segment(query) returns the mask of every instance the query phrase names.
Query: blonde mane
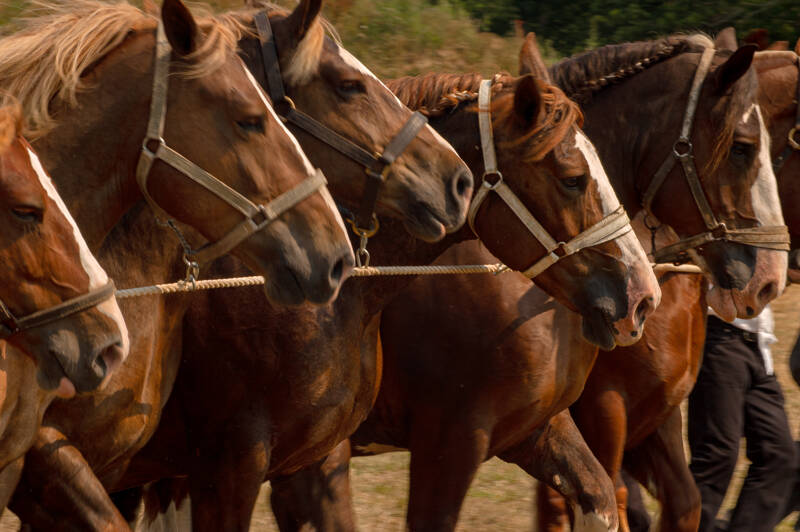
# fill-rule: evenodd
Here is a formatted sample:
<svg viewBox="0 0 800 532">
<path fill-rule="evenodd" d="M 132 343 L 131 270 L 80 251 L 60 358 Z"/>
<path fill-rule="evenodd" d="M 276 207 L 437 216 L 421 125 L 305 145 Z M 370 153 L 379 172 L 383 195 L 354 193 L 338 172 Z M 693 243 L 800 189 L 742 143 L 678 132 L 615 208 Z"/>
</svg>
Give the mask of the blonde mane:
<svg viewBox="0 0 800 532">
<path fill-rule="evenodd" d="M 19 104 L 9 98 L 0 98 L 0 155 L 10 147 L 14 140 L 22 129 L 22 113 Z"/>
<path fill-rule="evenodd" d="M 34 1 L 34 16 L 20 21 L 20 31 L 0 39 L 0 90 L 15 95 L 19 100 L 28 123 L 24 133 L 30 139 L 44 134 L 57 123 L 50 108 L 55 103 L 63 103 L 73 106 L 77 105 L 77 93 L 89 88 L 82 77 L 91 67 L 116 48 L 133 32 L 154 31 L 159 19 L 125 2 L 109 3 L 96 0 L 57 0 L 50 2 Z M 228 20 L 226 16 L 214 17 L 206 13 L 198 13 L 196 20 L 204 35 L 198 50 L 177 65 L 176 72 L 185 77 L 202 77 L 213 73 L 234 54 L 243 28 Z"/>
</svg>

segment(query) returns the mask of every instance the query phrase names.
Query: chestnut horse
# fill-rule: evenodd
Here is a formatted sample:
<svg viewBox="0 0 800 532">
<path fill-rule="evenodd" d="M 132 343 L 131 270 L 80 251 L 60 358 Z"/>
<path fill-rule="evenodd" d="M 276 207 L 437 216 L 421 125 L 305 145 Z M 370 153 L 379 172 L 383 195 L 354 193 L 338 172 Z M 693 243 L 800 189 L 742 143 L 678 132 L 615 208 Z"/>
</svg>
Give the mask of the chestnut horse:
<svg viewBox="0 0 800 532">
<path fill-rule="evenodd" d="M 18 71 L 40 66 L 26 78 L 29 84 L 55 90 L 28 100 L 29 107 L 50 112 L 58 122 L 36 142 L 49 168 L 57 170 L 68 202 L 90 230 L 89 244 L 100 248 L 101 261 L 125 286 L 150 284 L 184 275 L 182 254 L 169 230 L 156 226 L 135 179 L 153 86 L 154 37 L 159 19 L 126 4 L 106 4 L 80 0 L 56 10 L 55 15 L 33 21 L 34 27 L 0 41 L 0 50 L 17 50 L 17 64 L 0 65 L 0 86 L 14 85 Z M 34 527 L 67 526 L 64 515 L 79 514 L 78 529 L 126 528 L 102 485 L 114 486 L 132 457 L 154 433 L 181 361 L 182 316 L 194 295 L 125 301 L 125 315 L 139 326 L 132 338 L 132 355 L 107 389 L 80 402 L 54 404 L 27 462 L 23 482 L 11 507 Z M 177 0 L 165 1 L 161 19 L 173 52 L 164 138 L 167 144 L 249 197 L 273 217 L 267 201 L 291 186 L 317 179 L 309 162 L 269 107 L 263 92 L 236 55 L 238 38 L 250 30 L 231 17 L 195 17 Z M 266 275 L 269 294 L 274 303 L 321 302 L 332 298 L 352 264 L 352 252 L 338 214 L 329 210 L 333 200 L 321 189 L 322 194 L 312 194 L 232 250 L 244 266 Z M 350 64 L 348 55 L 324 45 L 322 27 L 305 15 L 308 1 L 276 30 L 287 57 L 298 60 L 290 79 L 299 84 L 319 85 L 308 106 L 370 153 L 382 150 L 413 114 L 376 80 Z M 426 126 L 387 170 L 378 199 L 378 209 L 406 224 L 422 236 L 433 240 L 462 224 L 473 182 L 467 167 L 447 143 Z M 173 213 L 208 239 L 218 239 L 241 215 L 158 160 L 150 171 L 148 193 L 166 212 Z M 354 166 L 325 145 L 314 145 L 315 156 L 330 161 L 328 177 L 341 184 L 343 200 L 356 204 L 364 181 L 354 178 Z M 91 149 L 92 157 L 75 166 L 77 147 Z M 268 305 L 259 289 L 249 294 L 253 307 Z M 48 73 L 66 71 L 65 79 L 50 80 Z M 202 238 L 180 224 L 191 241 Z M 170 57 L 160 44 L 158 57 Z M 148 152 L 161 142 L 148 142 Z M 335 82 L 335 92 L 325 92 Z"/>
<path fill-rule="evenodd" d="M 164 477 L 188 475 L 194 530 L 247 530 L 261 483 L 293 472 L 321 458 L 359 425 L 373 404 L 381 376 L 382 357 L 377 342 L 381 309 L 410 281 L 398 277 L 348 282 L 337 301 L 326 308 L 277 309 L 264 304 L 249 291 L 210 294 L 188 313 L 184 337 L 184 361 L 157 433 L 130 468 L 119 489 Z M 577 108 L 543 78 L 500 76 L 483 84 L 483 114 L 476 113 L 480 77 L 470 75 L 471 89 L 461 93 L 455 103 L 432 112 L 443 94 L 432 80 L 427 108 L 435 128 L 452 141 L 476 174 L 492 169 L 484 188 L 485 201 L 472 211 L 475 230 L 503 261 L 515 268 L 526 269 L 548 253 L 512 211 L 490 191 L 489 183 L 517 198 L 517 212 L 528 211 L 558 240 L 565 242 L 599 224 L 612 222 L 619 206 L 593 148 L 577 127 L 580 123 Z M 572 307 L 583 310 L 587 334 L 605 344 L 634 341 L 648 315 L 660 297 L 653 287 L 651 270 L 626 224 L 613 238 L 556 261 L 535 278 Z M 394 222 L 382 219 L 380 232 L 369 241 L 373 260 L 385 264 L 428 263 L 453 242 L 473 237 L 467 228 L 435 246 L 420 242 Z M 496 170 L 481 157 L 479 123 L 490 119 L 495 141 L 484 143 L 484 149 L 498 161 Z M 230 260 L 217 262 L 216 273 L 235 274 L 242 269 Z M 300 108 L 303 86 L 288 85 L 287 92 Z M 197 394 L 212 385 L 229 384 L 226 393 Z M 282 15 L 271 14 L 275 36 L 286 21 Z M 208 366 L 209 357 L 219 360 L 223 352 L 224 368 Z M 264 82 L 260 59 L 253 67 L 257 78 Z M 337 51 L 337 44 L 326 40 L 327 50 Z M 261 43 L 242 44 L 245 51 Z M 349 64 L 366 70 L 348 56 Z M 273 77 L 269 78 L 269 91 L 274 92 Z"/>
<path fill-rule="evenodd" d="M 53 174 L 59 190 L 100 263 L 123 285 L 150 284 L 183 275 L 182 253 L 172 233 L 156 224 L 144 198 L 199 231 L 191 236 L 223 243 L 204 248 L 203 253 L 231 248 L 247 265 L 267 277 L 267 292 L 276 302 L 327 301 L 335 296 L 353 261 L 351 247 L 323 181 L 276 116 L 236 54 L 237 35 L 215 18 L 194 19 L 179 0 L 164 1 L 162 21 L 129 5 L 78 0 L 49 6 L 49 15 L 30 20 L 20 32 L 0 38 L 0 89 L 18 95 L 43 165 Z M 52 493 L 73 483 L 88 491 L 102 489 L 85 461 L 106 465 L 141 446 L 158 421 L 158 408 L 166 398 L 177 361 L 168 364 L 169 346 L 180 337 L 179 323 L 189 298 L 145 298 L 123 304 L 124 316 L 139 327 L 131 331 L 131 354 L 103 390 L 51 405 L 26 460 L 25 488 L 15 504 L 21 514 L 37 512 L 36 493 Z M 60 509 L 56 501 L 47 505 L 46 517 L 56 518 Z"/>
<path fill-rule="evenodd" d="M 0 508 L 5 508 L 21 473 L 25 452 L 31 446 L 46 409 L 55 397 L 69 398 L 80 392 L 91 391 L 104 384 L 128 354 L 128 333 L 114 295 L 114 286 L 87 247 L 73 220 L 33 151 L 19 133 L 22 126 L 21 111 L 15 103 L 0 107 L 0 227 L 0 329 Z"/>
<path fill-rule="evenodd" d="M 385 364 L 380 393 L 373 411 L 352 437 L 355 454 L 370 454 L 396 446 L 411 450 L 411 480 L 407 524 L 413 530 L 453 530 L 466 491 L 480 463 L 494 455 L 517 464 L 570 498 L 575 526 L 615 530 L 618 519 L 612 483 L 581 438 L 565 407 L 578 398 L 598 350 L 575 335 L 576 316 L 511 274 L 479 283 L 461 276 L 445 279 L 419 279 L 385 309 L 381 326 L 381 342 Z M 601 146 L 601 155 L 618 178 L 615 189 L 633 211 L 641 210 L 640 194 L 678 129 L 700 55 L 712 43 L 697 37 L 673 37 L 666 40 L 606 47 L 553 67 L 556 79 L 575 92 L 582 87 L 597 92 L 584 102 L 588 132 Z M 768 160 L 766 133 L 752 110 L 756 96 L 755 74 L 749 69 L 753 48 L 715 54 L 714 67 L 699 98 L 697 123 L 691 137 L 702 183 L 715 213 L 733 227 L 753 222 L 728 213 L 757 213 L 756 223 L 775 226 L 781 223 L 777 192 Z M 273 486 L 273 505 L 285 531 L 307 522 L 326 530 L 352 523 L 340 460 L 347 455 L 346 444 L 332 460 Z M 781 257 L 770 250 L 740 251 L 738 243 L 718 242 L 700 252 L 711 257 L 701 263 L 718 288 L 734 263 L 749 255 L 750 266 L 759 261 L 751 277 L 735 280 L 742 297 L 752 300 L 750 283 L 777 295 L 785 282 Z M 684 178 L 676 170 L 652 205 L 660 220 L 680 236 L 692 233 L 697 214 Z M 441 256 L 441 262 L 491 260 L 487 253 L 476 246 L 462 246 Z M 530 36 L 521 56 L 525 72 L 541 72 L 534 41 Z M 593 413 L 606 432 L 614 429 L 614 420 Z M 614 367 L 621 380 L 631 378 L 621 361 Z M 715 167 L 708 164 L 720 150 L 725 158 Z M 735 128 L 736 136 L 725 139 L 724 131 Z M 657 95 L 657 99 L 643 103 L 636 99 Z M 767 301 L 750 301 L 759 310 Z M 714 183 L 727 185 L 724 195 Z M 740 157 L 739 150 L 746 149 L 749 157 Z M 641 132 L 630 126 L 641 123 Z"/>
<path fill-rule="evenodd" d="M 699 275 L 666 274 L 659 277 L 665 298 L 642 342 L 634 346 L 617 349 L 600 357 L 588 380 L 583 394 L 571 409 L 575 421 L 594 453 L 615 481 L 621 520 L 625 520 L 626 489 L 620 477 L 620 468 L 624 466 L 632 475 L 646 486 L 662 505 L 659 530 L 697 530 L 700 518 L 700 496 L 686 462 L 683 441 L 680 405 L 692 389 L 699 369 L 705 337 L 706 301 L 706 284 Z M 794 52 L 757 52 L 753 64 L 759 78 L 759 105 L 763 111 L 771 146 L 771 159 L 763 154 L 762 166 L 773 163 L 777 176 L 779 194 L 794 247 L 800 234 L 800 221 L 793 207 L 800 195 L 796 177 L 800 171 L 800 159 L 789 140 L 792 128 L 797 125 L 798 57 Z M 539 489 L 540 523 L 544 529 L 559 529 L 557 523 L 564 520 L 556 510 L 561 504 L 552 490 Z M 723 31 L 717 38 L 717 45 L 736 46 L 732 29 Z M 610 426 L 606 419 L 615 419 Z"/>
</svg>

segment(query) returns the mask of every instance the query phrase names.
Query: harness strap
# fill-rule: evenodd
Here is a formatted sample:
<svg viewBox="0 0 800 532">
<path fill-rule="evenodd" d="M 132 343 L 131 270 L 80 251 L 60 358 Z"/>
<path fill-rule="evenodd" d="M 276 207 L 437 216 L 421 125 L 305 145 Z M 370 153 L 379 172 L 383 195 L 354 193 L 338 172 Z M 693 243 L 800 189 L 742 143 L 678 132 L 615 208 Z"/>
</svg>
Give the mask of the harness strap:
<svg viewBox="0 0 800 532">
<path fill-rule="evenodd" d="M 19 332 L 48 324 L 89 309 L 113 297 L 115 292 L 114 282 L 110 280 L 107 284 L 97 289 L 92 290 L 85 294 L 72 298 L 52 307 L 38 311 L 21 318 L 16 318 L 1 300 L 0 302 L 0 339 L 5 339 Z"/>
<path fill-rule="evenodd" d="M 604 243 L 622 236 L 632 230 L 628 217 L 622 206 L 567 242 L 557 242 L 533 215 L 510 188 L 504 183 L 502 173 L 498 170 L 493 134 L 490 109 L 492 80 L 483 80 L 480 85 L 478 103 L 478 116 L 482 150 L 484 161 L 484 171 L 482 183 L 472 201 L 468 214 L 468 223 L 477 236 L 475 228 L 475 219 L 482 204 L 490 192 L 495 191 L 545 250 L 547 254 L 521 273 L 530 279 L 535 277 L 560 260 L 585 248 Z M 496 175 L 497 180 L 492 184 L 485 178 Z"/>
<path fill-rule="evenodd" d="M 361 203 L 355 214 L 354 218 L 349 220 L 354 230 L 359 236 L 370 233 L 377 229 L 374 211 L 380 187 L 386 179 L 390 167 L 427 123 L 427 119 L 421 112 L 414 112 L 402 128 L 392 139 L 381 154 L 374 154 L 370 152 L 334 131 L 307 114 L 297 109 L 293 101 L 286 94 L 281 74 L 277 46 L 268 16 L 264 10 L 254 15 L 254 20 L 261 44 L 261 57 L 266 77 L 267 85 L 266 89 L 273 102 L 276 112 L 284 121 L 297 127 L 364 167 L 367 176 Z"/>
<path fill-rule="evenodd" d="M 281 214 L 326 185 L 326 180 L 319 170 L 296 186 L 264 205 L 257 205 L 241 194 L 167 145 L 163 137 L 166 116 L 169 72 L 171 50 L 164 29 L 163 22 L 159 21 L 157 29 L 152 97 L 146 136 L 143 143 L 136 171 L 137 182 L 144 197 L 157 216 L 163 220 L 171 220 L 171 216 L 151 198 L 147 188 L 147 181 L 155 159 L 162 161 L 207 190 L 241 213 L 245 218 L 216 242 L 209 243 L 196 250 L 187 249 L 186 254 L 195 262 L 207 262 L 228 252 L 241 242 L 273 221 Z"/>
<path fill-rule="evenodd" d="M 773 169 L 776 174 L 780 171 L 786 161 L 794 151 L 800 151 L 800 140 L 796 137 L 800 131 L 800 58 L 795 53 L 795 64 L 798 68 L 798 80 L 795 89 L 795 100 L 797 104 L 796 108 L 795 121 L 793 128 L 789 131 L 787 139 L 787 144 L 779 155 L 773 160 Z"/>
</svg>

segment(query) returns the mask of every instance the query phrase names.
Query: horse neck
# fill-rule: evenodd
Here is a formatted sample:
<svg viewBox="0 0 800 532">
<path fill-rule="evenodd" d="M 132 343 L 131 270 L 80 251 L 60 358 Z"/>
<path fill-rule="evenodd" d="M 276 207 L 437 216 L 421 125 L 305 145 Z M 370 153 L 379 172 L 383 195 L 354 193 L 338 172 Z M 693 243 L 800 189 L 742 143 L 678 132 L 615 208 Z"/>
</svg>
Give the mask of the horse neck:
<svg viewBox="0 0 800 532">
<path fill-rule="evenodd" d="M 691 75 L 685 85 L 682 81 L 671 83 L 665 92 L 664 78 L 666 62 L 639 73 L 618 85 L 612 86 L 594 95 L 591 101 L 582 107 L 585 118 L 584 130 L 596 148 L 611 183 L 622 204 L 632 218 L 642 209 L 641 197 L 655 172 L 670 152 L 674 141 L 678 139 L 689 90 Z"/>
<path fill-rule="evenodd" d="M 135 178 L 135 170 L 146 125 L 152 81 L 152 44 L 146 47 L 143 38 L 129 40 L 106 58 L 84 77 L 88 90 L 79 92 L 76 106 L 64 105 L 54 111 L 59 123 L 56 127 L 34 143 L 34 147 L 51 175 L 91 249 L 97 249 L 111 230 L 131 207 L 142 199 Z"/>
<path fill-rule="evenodd" d="M 429 243 L 416 238 L 409 234 L 401 222 L 393 219 L 382 219 L 380 232 L 368 242 L 372 265 L 426 265 L 431 263 L 440 255 L 451 246 L 462 241 L 477 238 L 467 224 L 457 231 L 448 235 L 439 242 Z M 475 188 L 480 184 L 477 178 L 483 174 L 483 166 L 478 129 L 477 114 L 460 109 L 452 113 L 446 113 L 440 117 L 435 117 L 430 120 L 430 125 L 452 145 L 469 167 L 476 179 Z M 382 278 L 378 282 L 365 282 L 367 301 L 377 309 L 386 304 L 413 280 L 415 276 L 395 276 Z M 358 240 L 353 238 L 354 249 L 358 248 Z"/>
</svg>

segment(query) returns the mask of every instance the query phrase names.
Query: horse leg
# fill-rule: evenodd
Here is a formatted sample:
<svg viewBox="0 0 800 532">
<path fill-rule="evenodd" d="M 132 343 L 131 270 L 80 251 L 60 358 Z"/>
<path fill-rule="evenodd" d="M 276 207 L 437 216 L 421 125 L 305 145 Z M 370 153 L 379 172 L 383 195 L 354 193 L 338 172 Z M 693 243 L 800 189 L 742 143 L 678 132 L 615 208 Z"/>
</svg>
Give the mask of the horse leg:
<svg viewBox="0 0 800 532">
<path fill-rule="evenodd" d="M 460 510 L 469 487 L 478 469 L 487 456 L 490 431 L 484 428 L 484 424 L 458 416 L 451 416 L 446 419 L 439 413 L 426 412 L 413 420 L 409 448 L 411 452 L 409 496 L 407 515 L 407 529 L 414 532 L 424 531 L 437 532 L 454 531 Z M 463 404 L 451 411 L 474 412 L 474 408 Z"/>
<path fill-rule="evenodd" d="M 21 477 L 25 457 L 23 455 L 10 463 L 0 471 L 0 509 L 5 508 L 8 504 Z"/>
<path fill-rule="evenodd" d="M 619 392 L 612 388 L 601 390 L 591 390 L 587 388 L 572 413 L 583 437 L 594 455 L 602 465 L 615 486 L 620 532 L 630 532 L 627 518 L 627 489 L 621 477 L 622 460 L 627 439 L 627 409 L 625 400 Z"/>
<path fill-rule="evenodd" d="M 23 522 L 34 530 L 121 531 L 130 530 L 129 526 L 110 499 L 105 489 L 77 448 L 72 445 L 64 434 L 52 427 L 40 427 L 34 445 L 27 453 L 20 483 L 11 500 L 10 508 Z"/>
<path fill-rule="evenodd" d="M 566 499 L 557 491 L 541 481 L 537 483 L 536 494 L 536 512 L 535 517 L 537 524 L 536 530 L 544 532 L 566 532 L 569 528 L 569 512 L 566 505 Z"/>
<path fill-rule="evenodd" d="M 350 440 L 343 440 L 324 460 L 291 475 L 271 479 L 271 505 L 276 521 L 281 532 L 303 531 L 310 530 L 330 532 L 342 532 L 355 530 L 355 517 L 351 497 L 349 472 Z"/>
<path fill-rule="evenodd" d="M 652 520 L 645 506 L 641 491 L 641 488 L 637 481 L 624 469 L 621 472 L 622 479 L 625 484 L 628 493 L 627 504 L 627 519 L 631 532 L 648 532 L 651 528 Z"/>
<path fill-rule="evenodd" d="M 614 488 L 610 479 L 587 445 L 567 409 L 555 416 L 528 438 L 500 455 L 503 460 L 516 464 L 532 476 L 550 485 L 570 502 L 573 510 L 573 520 L 572 529 L 576 531 L 585 530 L 607 531 L 619 529 Z"/>
<path fill-rule="evenodd" d="M 636 447 L 625 452 L 625 469 L 651 491 L 661 504 L 662 508 L 658 530 L 665 532 L 693 532 L 697 530 L 700 522 L 701 506 L 700 495 L 686 461 L 683 443 L 681 411 L 676 406 L 664 423 Z"/>
<path fill-rule="evenodd" d="M 207 439 L 212 445 L 196 448 L 196 454 L 192 461 L 189 479 L 192 529 L 196 532 L 210 531 L 247 532 L 261 485 L 266 477 L 271 449 L 269 445 L 270 438 L 269 431 L 260 426 L 263 421 L 248 416 L 232 420 L 229 426 L 244 428 L 224 437 Z"/>
</svg>

